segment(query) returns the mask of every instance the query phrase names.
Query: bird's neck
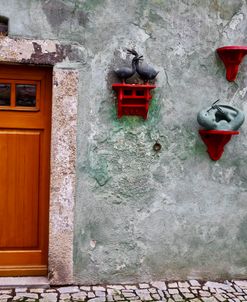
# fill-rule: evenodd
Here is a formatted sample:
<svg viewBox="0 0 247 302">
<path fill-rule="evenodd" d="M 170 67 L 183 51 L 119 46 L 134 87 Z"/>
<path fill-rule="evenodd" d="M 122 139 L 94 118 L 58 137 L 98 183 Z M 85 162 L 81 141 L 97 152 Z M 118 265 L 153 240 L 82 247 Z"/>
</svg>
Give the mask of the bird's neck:
<svg viewBox="0 0 247 302">
<path fill-rule="evenodd" d="M 140 66 L 140 61 L 138 59 L 135 63 L 136 68 L 137 70 Z"/>
<path fill-rule="evenodd" d="M 132 60 L 132 68 L 135 72 L 136 70 L 136 61 L 134 60 Z"/>
</svg>

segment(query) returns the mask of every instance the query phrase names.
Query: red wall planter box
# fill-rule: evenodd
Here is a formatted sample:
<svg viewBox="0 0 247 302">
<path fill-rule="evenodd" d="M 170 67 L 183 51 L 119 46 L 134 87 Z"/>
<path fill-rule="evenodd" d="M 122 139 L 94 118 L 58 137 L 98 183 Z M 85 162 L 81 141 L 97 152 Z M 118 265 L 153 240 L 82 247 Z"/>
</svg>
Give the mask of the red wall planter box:
<svg viewBox="0 0 247 302">
<path fill-rule="evenodd" d="M 241 63 L 244 57 L 247 53 L 247 46 L 226 46 L 217 49 L 217 52 L 224 64 L 226 69 L 226 77 L 228 81 L 234 81 L 236 78 L 238 72 L 239 66 Z"/>
<path fill-rule="evenodd" d="M 135 84 L 117 83 L 112 85 L 113 90 L 117 91 L 118 107 L 118 118 L 120 118 L 124 115 L 133 115 L 142 116 L 145 120 L 147 117 L 149 107 L 149 103 L 152 98 L 150 91 L 156 87 L 155 85 Z"/>
<path fill-rule="evenodd" d="M 224 147 L 230 140 L 232 136 L 232 135 L 236 135 L 240 133 L 238 131 L 234 131 L 214 130 L 199 130 L 199 133 L 203 141 L 206 145 L 207 147 L 207 151 L 212 160 L 217 161 L 222 155 L 224 151 Z"/>
</svg>

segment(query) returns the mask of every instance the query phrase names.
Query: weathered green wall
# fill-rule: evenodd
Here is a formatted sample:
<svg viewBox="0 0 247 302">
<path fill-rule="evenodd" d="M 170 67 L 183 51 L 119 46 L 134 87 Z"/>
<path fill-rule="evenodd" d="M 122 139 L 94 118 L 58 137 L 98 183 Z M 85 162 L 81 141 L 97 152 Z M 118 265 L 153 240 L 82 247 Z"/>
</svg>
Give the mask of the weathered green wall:
<svg viewBox="0 0 247 302">
<path fill-rule="evenodd" d="M 7 1 L 1 0 L 1 14 L 10 17 L 10 35 L 34 38 L 59 39 L 78 46 L 76 54 L 71 60 L 80 62 L 80 96 L 78 126 L 77 199 L 75 211 L 74 268 L 76 280 L 85 283 L 116 282 L 171 278 L 180 279 L 189 277 L 206 278 L 233 278 L 246 276 L 247 272 L 247 139 L 247 122 L 242 126 L 240 135 L 233 138 L 227 147 L 223 156 L 218 162 L 212 162 L 205 151 L 205 147 L 198 135 L 197 112 L 219 98 L 225 103 L 234 105 L 247 111 L 246 99 L 247 85 L 247 63 L 242 64 L 236 82 L 226 82 L 224 66 L 215 54 L 216 48 L 226 45 L 242 45 L 247 43 L 247 5 L 245 0 L 138 0 L 101 0 L 47 1 L 43 0 Z M 147 122 L 133 116 L 117 119 L 111 85 L 115 79 L 111 70 L 121 65 L 126 58 L 125 47 L 135 47 L 159 72 L 157 84 Z M 153 152 L 153 146 L 157 139 L 163 147 L 159 153 Z"/>
</svg>

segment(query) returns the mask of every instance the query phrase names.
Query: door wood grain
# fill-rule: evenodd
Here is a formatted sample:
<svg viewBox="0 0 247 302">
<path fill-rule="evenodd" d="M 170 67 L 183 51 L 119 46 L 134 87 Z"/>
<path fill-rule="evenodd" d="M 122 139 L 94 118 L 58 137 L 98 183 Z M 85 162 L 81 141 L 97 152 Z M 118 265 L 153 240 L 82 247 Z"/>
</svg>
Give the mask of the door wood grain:
<svg viewBox="0 0 247 302">
<path fill-rule="evenodd" d="M 0 276 L 11 276 L 46 275 L 48 263 L 48 224 L 49 210 L 50 148 L 51 116 L 51 94 L 52 68 L 40 67 L 5 65 L 0 65 L 0 83 L 11 83 L 11 106 L 0 106 Z M 16 101 L 16 90 L 21 87 L 21 103 Z M 36 100 L 33 100 L 34 86 L 36 93 Z M 1 89 L 0 91 L 0 102 L 1 100 Z"/>
</svg>

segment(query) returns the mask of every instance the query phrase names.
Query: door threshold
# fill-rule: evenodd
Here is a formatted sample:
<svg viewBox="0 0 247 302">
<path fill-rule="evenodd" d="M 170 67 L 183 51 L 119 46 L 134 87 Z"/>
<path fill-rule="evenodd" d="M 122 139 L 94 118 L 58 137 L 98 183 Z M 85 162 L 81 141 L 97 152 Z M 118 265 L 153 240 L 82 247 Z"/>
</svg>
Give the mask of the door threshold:
<svg viewBox="0 0 247 302">
<path fill-rule="evenodd" d="M 0 277 L 0 288 L 16 288 L 20 287 L 37 288 L 48 288 L 51 286 L 47 277 Z"/>
</svg>

